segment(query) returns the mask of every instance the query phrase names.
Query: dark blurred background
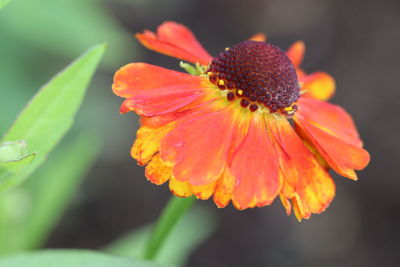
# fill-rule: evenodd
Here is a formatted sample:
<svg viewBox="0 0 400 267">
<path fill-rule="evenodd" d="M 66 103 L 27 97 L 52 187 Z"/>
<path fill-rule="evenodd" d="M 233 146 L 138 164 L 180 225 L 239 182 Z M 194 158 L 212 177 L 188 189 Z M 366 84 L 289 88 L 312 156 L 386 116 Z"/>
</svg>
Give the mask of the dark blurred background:
<svg viewBox="0 0 400 267">
<path fill-rule="evenodd" d="M 276 0 L 229 0 L 225 1 L 207 0 L 196 1 L 180 0 L 55 1 L 39 0 L 48 6 L 45 10 L 23 6 L 25 1 L 13 0 L 0 17 L 1 45 L 9 49 L 0 51 L 1 61 L 13 62 L 1 69 L 0 133 L 6 129 L 26 102 L 42 84 L 85 49 L 98 41 L 107 40 L 111 47 L 101 70 L 94 79 L 78 118 L 77 127 L 84 125 L 94 129 L 103 136 L 105 143 L 100 157 L 90 172 L 67 212 L 52 234 L 47 247 L 101 248 L 122 234 L 156 219 L 171 194 L 166 186 L 153 186 L 144 177 L 144 169 L 128 156 L 138 124 L 135 114 L 119 115 L 118 110 L 121 99 L 111 93 L 112 76 L 117 68 L 129 62 L 142 61 L 178 70 L 177 60 L 149 51 L 139 45 L 133 37 L 134 33 L 147 29 L 153 30 L 165 20 L 173 20 L 187 25 L 210 53 L 214 54 L 259 32 L 266 33 L 270 42 L 284 49 L 297 40 L 305 40 L 307 50 L 303 68 L 308 72 L 323 70 L 333 75 L 337 83 L 337 92 L 332 101 L 346 108 L 353 116 L 372 159 L 370 165 L 359 173 L 359 182 L 336 176 L 337 196 L 326 212 L 299 223 L 294 216 L 287 217 L 278 199 L 271 207 L 236 212 L 232 207 L 218 210 L 210 200 L 198 203 L 216 212 L 219 222 L 216 232 L 191 255 L 188 266 L 400 266 L 399 245 L 400 202 L 398 166 L 400 157 L 400 124 L 396 123 L 400 94 L 400 2 L 393 0 L 377 1 L 373 0 L 361 1 L 308 0 L 304 1 Z M 23 9 L 13 21 L 13 9 Z"/>
</svg>

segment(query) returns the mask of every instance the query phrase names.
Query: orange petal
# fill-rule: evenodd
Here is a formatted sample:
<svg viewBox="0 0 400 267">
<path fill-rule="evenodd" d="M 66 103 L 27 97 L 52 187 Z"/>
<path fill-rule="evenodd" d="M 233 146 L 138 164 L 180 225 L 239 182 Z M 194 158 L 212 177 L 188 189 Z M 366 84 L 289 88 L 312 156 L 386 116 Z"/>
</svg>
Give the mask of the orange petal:
<svg viewBox="0 0 400 267">
<path fill-rule="evenodd" d="M 219 180 L 213 197 L 214 201 L 219 208 L 223 208 L 227 206 L 229 203 L 233 194 L 235 186 L 235 178 L 228 167 L 226 167 L 220 179 Z"/>
<path fill-rule="evenodd" d="M 140 117 L 140 121 L 141 125 L 145 125 L 151 128 L 158 128 L 163 126 L 169 123 L 174 121 L 178 121 L 181 118 L 189 115 L 189 117 L 191 113 L 195 112 L 196 109 L 194 109 L 188 108 L 189 105 L 184 107 L 184 109 L 169 113 L 160 115 L 147 117 L 148 116 L 142 116 Z"/>
<path fill-rule="evenodd" d="M 131 152 L 131 156 L 138 161 L 138 165 L 146 165 L 150 161 L 154 154 L 158 152 L 160 148 L 160 143 L 162 138 L 169 132 L 174 128 L 174 122 L 159 128 L 150 128 L 146 126 L 142 126 L 137 132 L 137 137 L 132 147 Z"/>
<path fill-rule="evenodd" d="M 234 155 L 239 145 L 240 145 L 247 134 L 251 117 L 251 112 L 248 110 L 244 110 L 240 107 L 238 102 L 235 110 L 238 114 L 235 115 L 237 119 L 236 126 L 233 130 L 231 145 L 229 150 L 228 157 L 228 162 L 231 162 Z M 220 177 L 215 190 L 214 197 L 214 201 L 219 208 L 222 208 L 228 205 L 232 197 L 235 188 L 236 180 L 228 166 L 226 166 L 221 177 Z"/>
<path fill-rule="evenodd" d="M 121 112 L 124 113 L 128 111 L 133 110 L 141 115 L 150 116 L 168 113 L 189 104 L 200 97 L 203 93 L 205 84 L 200 77 L 170 70 L 156 66 L 143 63 L 133 63 L 125 66 L 118 70 L 114 77 L 113 91 L 117 95 L 128 98 L 123 103 L 121 107 Z"/>
<path fill-rule="evenodd" d="M 176 111 L 165 114 L 162 114 L 154 116 L 141 116 L 140 119 L 141 124 L 153 128 L 157 128 L 172 122 L 193 114 L 193 113 L 197 114 L 198 111 L 206 107 L 217 99 L 221 99 L 221 95 L 217 94 L 213 95 L 205 92 L 204 96 L 195 100 L 191 103 L 183 107 Z"/>
<path fill-rule="evenodd" d="M 213 194 L 216 187 L 216 181 L 214 181 L 209 184 L 198 186 L 191 185 L 191 188 L 194 195 L 199 199 L 206 200 L 210 198 Z"/>
<path fill-rule="evenodd" d="M 190 184 L 186 181 L 181 181 L 177 180 L 174 176 L 172 176 L 169 181 L 169 185 L 170 191 L 174 194 L 179 197 L 188 197 L 193 195 L 193 193 Z"/>
<path fill-rule="evenodd" d="M 301 88 L 304 84 L 304 80 L 303 82 L 304 78 L 308 75 L 300 68 L 298 67 L 294 68 L 296 69 L 296 72 L 299 84 L 300 84 L 300 86 Z"/>
<path fill-rule="evenodd" d="M 304 145 L 298 136 L 285 118 L 274 117 L 276 118 L 267 120 L 269 128 L 280 148 L 281 152 L 280 170 L 282 173 L 285 181 L 281 192 L 281 199 L 287 213 L 290 214 L 291 205 L 287 201 L 291 199 L 296 216 L 299 220 L 302 218 L 309 218 L 312 213 L 319 213 L 324 211 L 328 206 L 332 200 L 335 194 L 335 186 L 329 174 L 324 167 L 319 164 L 312 154 Z M 286 169 L 289 165 L 291 169 Z"/>
<path fill-rule="evenodd" d="M 359 137 L 359 134 L 352 118 L 342 107 L 326 102 L 314 99 L 306 98 L 301 97 L 298 102 L 299 109 L 296 114 L 299 119 L 304 119 L 316 126 L 329 133 L 346 142 L 354 145 L 360 147 L 362 146 L 362 142 Z"/>
<path fill-rule="evenodd" d="M 150 117 L 145 116 L 141 116 L 140 119 L 140 124 L 152 128 L 158 128 L 163 126 L 171 122 L 179 120 L 179 118 L 183 117 L 190 114 L 193 111 L 190 109 L 183 109 L 185 110 L 173 112 L 166 114 L 154 116 L 148 116 Z"/>
<path fill-rule="evenodd" d="M 193 33 L 185 26 L 171 21 L 167 21 L 160 25 L 157 30 L 157 34 L 147 30 L 142 33 L 136 35 L 139 41 L 147 48 L 163 54 L 181 59 L 190 62 L 194 63 L 198 62 L 203 65 L 207 65 L 211 60 L 212 58 L 195 37 Z"/>
<path fill-rule="evenodd" d="M 254 41 L 266 42 L 267 38 L 267 36 L 263 33 L 258 33 L 254 34 L 251 38 L 248 39 Z"/>
<path fill-rule="evenodd" d="M 333 169 L 338 173 L 346 177 L 356 180 L 357 176 L 354 170 L 361 170 L 369 163 L 370 157 L 367 151 L 362 148 L 362 142 L 360 139 L 351 116 L 341 108 L 335 105 L 325 102 L 308 98 L 301 98 L 298 102 L 299 110 L 294 117 L 298 133 L 310 143 L 311 143 L 328 164 Z"/>
<path fill-rule="evenodd" d="M 296 42 L 290 46 L 286 53 L 287 53 L 287 55 L 292 62 L 295 67 L 298 67 L 302 62 L 304 57 L 305 49 L 305 45 L 303 41 L 298 41 Z"/>
<path fill-rule="evenodd" d="M 279 196 L 280 196 L 280 201 L 281 199 L 282 204 L 284 207 L 288 216 L 292 213 L 291 212 L 292 207 L 290 201 L 286 198 L 284 194 L 281 193 Z"/>
<path fill-rule="evenodd" d="M 195 76 L 180 72 L 145 63 L 131 63 L 122 67 L 115 73 L 112 88 L 113 92 L 117 95 L 126 98 L 132 97 L 142 93 L 145 91 L 174 86 L 185 86 L 189 88 L 200 88 L 202 82 L 199 76 Z"/>
<path fill-rule="evenodd" d="M 314 72 L 313 74 L 307 75 L 303 78 L 303 85 L 301 90 L 305 90 L 304 96 L 320 100 L 326 100 L 330 99 L 333 95 L 335 91 L 335 81 L 332 76 L 327 73 L 323 72 Z"/>
<path fill-rule="evenodd" d="M 278 156 L 269 135 L 264 119 L 262 114 L 254 113 L 250 123 L 248 132 L 242 143 L 238 147 L 233 157 L 230 167 L 232 174 L 236 180 L 236 184 L 234 192 L 232 196 L 232 202 L 237 209 L 245 209 L 250 207 L 270 205 L 279 192 L 281 185 L 278 172 L 279 171 Z"/>
<path fill-rule="evenodd" d="M 170 179 L 172 175 L 172 168 L 165 163 L 160 159 L 159 154 L 155 154 L 145 169 L 145 176 L 146 176 L 148 180 L 157 185 L 160 185 L 164 183 Z"/>
<path fill-rule="evenodd" d="M 190 184 L 196 186 L 208 184 L 218 179 L 222 174 L 228 155 L 229 149 L 231 144 L 233 128 L 236 127 L 236 117 L 233 109 L 228 107 L 217 109 L 214 105 L 207 110 L 202 110 L 196 114 L 192 114 L 182 121 L 162 140 L 160 152 L 162 159 L 174 165 L 173 172 L 177 180 L 183 181 L 188 180 Z"/>
<path fill-rule="evenodd" d="M 142 94 L 138 94 L 125 100 L 122 104 L 120 109 L 121 113 L 125 113 L 128 111 L 134 111 L 138 114 L 144 116 L 150 116 L 166 114 L 175 111 L 188 105 L 194 101 L 202 96 L 202 89 L 187 88 L 186 86 L 172 86 L 168 87 L 144 91 Z"/>
</svg>

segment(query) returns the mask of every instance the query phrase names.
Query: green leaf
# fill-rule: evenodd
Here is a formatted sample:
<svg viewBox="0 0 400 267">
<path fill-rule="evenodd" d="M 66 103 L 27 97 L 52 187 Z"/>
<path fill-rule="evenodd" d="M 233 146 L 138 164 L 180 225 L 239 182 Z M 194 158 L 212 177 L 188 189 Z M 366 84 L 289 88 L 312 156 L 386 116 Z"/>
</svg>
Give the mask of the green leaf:
<svg viewBox="0 0 400 267">
<path fill-rule="evenodd" d="M 0 144 L 0 164 L 8 162 L 15 162 L 23 160 L 23 159 L 32 155 L 27 153 L 27 146 L 26 141 L 22 140 L 18 140 L 20 141 L 6 142 Z"/>
<path fill-rule="evenodd" d="M 3 267 L 51 267 L 55 266 L 60 267 L 128 267 L 166 267 L 171 265 L 164 265 L 128 258 L 115 256 L 97 252 L 88 250 L 43 250 L 43 251 L 24 253 L 0 258 L 0 266 Z"/>
<path fill-rule="evenodd" d="M 1 163 L 0 164 L 0 190 L 3 183 L 6 183 L 23 170 L 28 168 L 28 166 L 33 160 L 33 159 L 36 155 L 36 153 L 32 153 L 17 161 L 12 161 Z"/>
<path fill-rule="evenodd" d="M 35 160 L 28 167 L 14 170 L 17 174 L 0 181 L 0 192 L 17 185 L 30 175 L 35 169 L 45 161 L 47 155 L 61 139 L 71 126 L 75 115 L 83 99 L 88 85 L 102 56 L 107 46 L 103 44 L 94 47 L 87 52 L 56 76 L 37 93 L 31 101 L 24 109 L 10 129 L 6 134 L 3 141 L 24 140 L 29 144 L 28 149 L 28 153 L 37 153 Z"/>
<path fill-rule="evenodd" d="M 156 262 L 160 262 L 172 264 L 182 267 L 188 258 L 194 250 L 214 233 L 217 225 L 216 215 L 208 209 L 197 207 L 185 215 L 174 228 L 155 259 Z M 143 258 L 144 251 L 149 237 L 153 228 L 152 225 L 147 225 L 126 235 L 115 241 L 105 249 L 108 252 L 118 255 L 136 258 Z"/>
<path fill-rule="evenodd" d="M 0 145 L 0 183 L 8 179 L 12 176 L 16 174 L 20 169 L 24 168 L 31 163 L 36 153 L 27 153 L 27 145 L 25 141 L 21 140 L 19 141 L 9 142 L 5 142 Z"/>
<path fill-rule="evenodd" d="M 43 165 L 21 186 L 4 194 L 0 198 L 0 208 L 2 220 L 0 223 L 0 254 L 5 254 L 18 251 L 37 248 L 41 245 L 61 216 L 92 163 L 99 153 L 101 145 L 101 141 L 96 133 L 90 132 L 83 132 L 74 140 L 63 144 L 52 153 L 52 157 Z M 19 210 L 22 206 L 23 210 Z"/>
<path fill-rule="evenodd" d="M 5 6 L 11 1 L 9 0 L 0 0 L 0 9 L 1 9 Z"/>
</svg>

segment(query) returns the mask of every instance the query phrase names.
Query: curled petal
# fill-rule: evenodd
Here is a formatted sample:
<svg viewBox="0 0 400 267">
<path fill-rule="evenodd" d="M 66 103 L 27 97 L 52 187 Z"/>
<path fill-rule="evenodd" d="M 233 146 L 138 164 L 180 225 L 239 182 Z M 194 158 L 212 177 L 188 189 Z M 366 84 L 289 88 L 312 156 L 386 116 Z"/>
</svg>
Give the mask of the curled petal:
<svg viewBox="0 0 400 267">
<path fill-rule="evenodd" d="M 303 84 L 302 88 L 305 92 L 303 96 L 312 98 L 320 100 L 326 100 L 330 99 L 333 95 L 335 91 L 335 81 L 332 76 L 327 73 L 323 72 L 316 72 L 306 76 L 302 79 Z"/>
<path fill-rule="evenodd" d="M 291 203 L 289 199 L 285 197 L 285 195 L 281 193 L 279 196 L 280 196 L 280 201 L 281 199 L 282 205 L 283 205 L 288 216 L 291 214 L 292 207 Z"/>
<path fill-rule="evenodd" d="M 301 98 L 298 103 L 299 110 L 294 117 L 298 133 L 313 146 L 329 165 L 333 169 L 338 173 L 348 178 L 356 180 L 357 176 L 354 170 L 361 170 L 368 164 L 370 157 L 367 151 L 362 148 L 362 142 L 360 139 L 351 116 L 341 108 L 335 105 L 314 99 L 306 98 Z"/>
<path fill-rule="evenodd" d="M 221 177 L 218 182 L 213 198 L 216 205 L 220 208 L 226 207 L 229 203 L 230 201 L 235 188 L 236 179 L 235 178 L 228 167 L 226 167 Z"/>
<path fill-rule="evenodd" d="M 137 132 L 137 137 L 132 147 L 131 152 L 131 156 L 136 159 L 139 165 L 146 165 L 150 161 L 154 154 L 158 152 L 160 148 L 160 143 L 163 137 L 175 127 L 175 123 L 171 123 L 166 125 L 158 128 L 151 128 L 147 126 L 142 126 Z"/>
<path fill-rule="evenodd" d="M 302 62 L 304 57 L 305 49 L 305 45 L 303 41 L 298 41 L 296 42 L 290 46 L 286 53 L 287 53 L 287 55 L 292 62 L 295 67 L 297 68 Z"/>
<path fill-rule="evenodd" d="M 191 31 L 183 25 L 168 20 L 159 26 L 156 34 L 147 30 L 142 33 L 136 35 L 139 41 L 147 48 L 163 54 L 181 59 L 190 62 L 194 63 L 198 62 L 203 65 L 208 64 L 212 58 L 199 42 Z"/>
<path fill-rule="evenodd" d="M 267 38 L 267 36 L 263 33 L 258 33 L 254 34 L 251 38 L 250 36 L 249 40 L 262 42 L 266 42 Z"/>
<path fill-rule="evenodd" d="M 320 165 L 309 150 L 305 146 L 302 141 L 285 118 L 277 118 L 267 120 L 268 125 L 271 132 L 279 146 L 278 146 L 280 162 L 280 171 L 285 181 L 280 196 L 287 213 L 290 214 L 291 206 L 289 200 L 292 200 L 293 207 L 296 216 L 299 220 L 310 217 L 312 213 L 321 213 L 326 209 L 334 197 L 335 193 L 335 186 L 333 181 L 326 169 Z"/>
<path fill-rule="evenodd" d="M 230 167 L 232 174 L 236 178 L 236 183 L 232 198 L 232 202 L 237 209 L 244 209 L 259 206 L 269 205 L 275 198 L 279 192 L 282 183 L 279 177 L 279 173 L 278 156 L 268 132 L 264 119 L 261 114 L 254 113 L 250 123 L 248 132 L 242 143 L 238 147 L 233 157 Z"/>
<path fill-rule="evenodd" d="M 146 167 L 145 170 L 145 175 L 148 180 L 157 185 L 160 185 L 164 183 L 169 180 L 172 176 L 172 168 L 160 159 L 159 154 L 157 154 L 153 156 L 153 157 Z"/>
</svg>

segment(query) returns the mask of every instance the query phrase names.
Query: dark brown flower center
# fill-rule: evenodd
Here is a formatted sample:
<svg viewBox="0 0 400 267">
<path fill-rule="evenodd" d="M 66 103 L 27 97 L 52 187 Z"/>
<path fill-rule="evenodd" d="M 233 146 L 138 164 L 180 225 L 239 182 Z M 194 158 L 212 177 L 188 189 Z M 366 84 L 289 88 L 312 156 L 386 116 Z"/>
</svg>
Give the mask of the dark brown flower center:
<svg viewBox="0 0 400 267">
<path fill-rule="evenodd" d="M 230 90 L 227 95 L 228 100 L 233 100 L 240 97 L 242 107 L 248 107 L 252 111 L 257 110 L 259 106 L 263 105 L 273 112 L 280 110 L 284 113 L 293 113 L 297 107 L 291 104 L 299 98 L 299 86 L 295 69 L 285 52 L 270 43 L 254 41 L 245 41 L 231 47 L 220 53 L 213 59 L 207 71 L 210 81 L 218 85 L 221 90 Z"/>
</svg>

